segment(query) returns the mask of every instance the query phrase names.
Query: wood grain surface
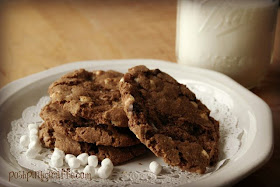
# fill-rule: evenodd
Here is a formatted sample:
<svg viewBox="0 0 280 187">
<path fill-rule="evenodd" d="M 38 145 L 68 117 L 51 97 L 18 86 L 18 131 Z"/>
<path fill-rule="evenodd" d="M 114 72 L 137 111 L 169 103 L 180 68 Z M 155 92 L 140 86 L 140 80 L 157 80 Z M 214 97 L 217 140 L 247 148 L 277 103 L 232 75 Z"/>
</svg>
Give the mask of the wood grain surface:
<svg viewBox="0 0 280 187">
<path fill-rule="evenodd" d="M 172 0 L 163 0 L 159 1 L 155 0 L 108 0 L 104 1 L 92 0 L 62 0 L 58 1 L 18 0 L 0 0 L 0 88 L 12 81 L 31 74 L 53 67 L 70 62 L 87 60 L 108 59 L 149 58 L 155 59 L 159 59 L 176 62 L 175 49 L 176 13 L 176 1 Z M 278 21 L 276 33 L 274 56 L 270 70 L 265 79 L 260 86 L 251 90 L 267 102 L 272 109 L 275 129 L 275 150 L 271 159 L 264 167 L 247 177 L 236 185 L 241 186 L 255 185 L 260 186 L 274 186 L 280 183 L 280 103 L 280 11 L 278 11 Z"/>
</svg>

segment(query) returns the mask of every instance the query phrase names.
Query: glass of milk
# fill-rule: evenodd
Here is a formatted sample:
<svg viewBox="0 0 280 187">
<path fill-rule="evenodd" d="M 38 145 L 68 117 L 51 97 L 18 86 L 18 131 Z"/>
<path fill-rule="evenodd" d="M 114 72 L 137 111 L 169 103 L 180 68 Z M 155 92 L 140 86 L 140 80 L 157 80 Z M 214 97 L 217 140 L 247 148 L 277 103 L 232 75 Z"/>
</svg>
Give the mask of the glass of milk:
<svg viewBox="0 0 280 187">
<path fill-rule="evenodd" d="M 279 0 L 178 0 L 176 50 L 178 63 L 193 66 L 210 69 L 221 72 L 231 77 L 246 87 L 251 88 L 257 85 L 264 76 L 267 70 L 272 58 L 273 45 Z"/>
</svg>

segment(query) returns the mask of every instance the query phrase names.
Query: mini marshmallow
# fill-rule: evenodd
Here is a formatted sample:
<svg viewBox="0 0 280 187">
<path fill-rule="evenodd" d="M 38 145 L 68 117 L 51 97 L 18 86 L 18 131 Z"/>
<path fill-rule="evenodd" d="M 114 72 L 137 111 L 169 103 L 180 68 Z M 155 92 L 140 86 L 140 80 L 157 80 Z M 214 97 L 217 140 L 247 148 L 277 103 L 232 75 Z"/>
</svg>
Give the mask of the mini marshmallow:
<svg viewBox="0 0 280 187">
<path fill-rule="evenodd" d="M 39 152 L 40 152 L 42 148 L 39 142 L 40 141 L 31 141 L 28 146 L 28 150 L 26 152 L 26 156 L 29 158 L 35 158 Z"/>
<path fill-rule="evenodd" d="M 88 157 L 88 165 L 90 166 L 97 167 L 98 163 L 98 159 L 97 156 L 93 155 L 92 155 Z"/>
<path fill-rule="evenodd" d="M 98 174 L 98 169 L 100 169 L 96 167 L 95 170 L 95 174 Z"/>
<path fill-rule="evenodd" d="M 39 149 L 35 149 L 33 147 L 32 149 L 28 149 L 26 152 L 27 159 L 28 158 L 36 158 L 37 154 L 39 153 Z"/>
<path fill-rule="evenodd" d="M 66 154 L 65 157 L 65 162 L 68 163 L 69 159 L 73 157 L 76 157 L 72 154 Z"/>
<path fill-rule="evenodd" d="M 56 148 L 54 148 L 54 151 L 51 157 L 50 165 L 54 167 L 59 168 L 63 166 L 63 161 L 65 153 L 63 151 Z"/>
<path fill-rule="evenodd" d="M 39 139 L 38 135 L 31 134 L 29 137 L 30 142 L 33 141 L 39 141 Z"/>
<path fill-rule="evenodd" d="M 104 158 L 106 159 L 102 160 L 101 164 L 101 168 L 103 166 L 107 166 L 113 168 L 114 167 L 112 161 L 108 158 Z"/>
<path fill-rule="evenodd" d="M 20 141 L 20 145 L 24 147 L 28 147 L 29 143 L 29 137 L 27 135 L 23 135 L 22 137 L 21 135 Z"/>
<path fill-rule="evenodd" d="M 29 131 L 31 131 L 31 129 L 37 129 L 38 131 L 39 126 L 36 124 L 29 124 L 28 127 Z"/>
<path fill-rule="evenodd" d="M 83 166 L 87 165 L 88 161 L 88 157 L 89 157 L 88 153 L 82 153 L 76 157 L 78 158 L 76 159 L 80 160 L 82 166 Z"/>
<path fill-rule="evenodd" d="M 83 172 L 86 174 L 90 174 L 92 178 L 95 174 L 95 167 L 87 165 L 84 169 Z"/>
<path fill-rule="evenodd" d="M 50 165 L 54 167 L 59 168 L 63 166 L 63 157 L 52 157 L 51 156 Z"/>
<path fill-rule="evenodd" d="M 51 159 L 62 159 L 63 161 L 64 157 L 63 157 L 59 154 L 57 152 L 53 152 L 52 157 L 51 155 Z"/>
<path fill-rule="evenodd" d="M 101 166 L 98 170 L 98 176 L 103 179 L 104 179 L 108 178 L 111 174 L 113 169 L 114 168 L 110 167 L 110 165 L 105 165 Z"/>
<path fill-rule="evenodd" d="M 157 162 L 156 161 L 152 161 L 149 166 L 149 168 L 151 171 L 152 172 L 156 175 L 160 174 L 161 170 L 162 170 L 162 166 Z"/>
<path fill-rule="evenodd" d="M 35 140 L 37 141 L 30 141 L 29 146 L 28 144 L 28 148 L 41 148 L 41 146 L 39 140 Z"/>
<path fill-rule="evenodd" d="M 63 159 L 65 156 L 65 155 L 64 151 L 61 150 L 57 148 L 54 148 L 54 153 L 52 154 L 55 154 L 60 155 Z"/>
<path fill-rule="evenodd" d="M 38 129 L 32 128 L 29 132 L 30 135 L 37 135 L 38 133 Z"/>
<path fill-rule="evenodd" d="M 80 167 L 80 162 L 81 164 L 80 159 L 79 161 L 76 157 L 72 157 L 68 160 L 68 164 L 70 168 L 75 169 Z"/>
</svg>

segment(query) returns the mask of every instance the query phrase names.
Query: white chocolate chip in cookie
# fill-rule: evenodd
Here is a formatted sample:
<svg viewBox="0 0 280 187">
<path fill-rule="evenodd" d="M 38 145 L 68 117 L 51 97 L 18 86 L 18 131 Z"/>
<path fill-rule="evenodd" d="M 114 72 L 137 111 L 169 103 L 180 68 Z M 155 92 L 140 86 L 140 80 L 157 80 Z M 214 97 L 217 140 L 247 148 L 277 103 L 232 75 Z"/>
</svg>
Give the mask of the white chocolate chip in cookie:
<svg viewBox="0 0 280 187">
<path fill-rule="evenodd" d="M 196 108 L 198 108 L 198 104 L 193 101 L 191 101 L 191 104 Z"/>
<path fill-rule="evenodd" d="M 158 128 L 153 124 L 155 123 L 151 123 L 152 127 L 156 130 L 158 130 Z"/>
<path fill-rule="evenodd" d="M 131 112 L 133 109 L 133 103 L 135 100 L 133 96 L 129 95 L 127 99 L 126 99 L 124 103 L 125 107 L 127 107 L 128 112 Z"/>
<path fill-rule="evenodd" d="M 111 121 L 111 123 L 115 126 L 122 126 L 121 122 L 119 121 Z"/>
<path fill-rule="evenodd" d="M 112 81 L 112 79 L 110 78 L 106 78 L 104 81 L 105 85 Z"/>
<path fill-rule="evenodd" d="M 104 95 L 100 95 L 99 97 L 101 100 L 105 100 L 104 101 L 109 99 L 108 96 Z"/>
<path fill-rule="evenodd" d="M 199 115 L 201 116 L 201 117 L 206 120 L 209 120 L 207 114 L 205 113 L 203 113 Z"/>
<path fill-rule="evenodd" d="M 57 91 L 53 93 L 49 96 L 52 98 L 52 99 L 59 96 L 60 94 L 61 96 L 61 91 Z"/>
<path fill-rule="evenodd" d="M 150 84 L 151 88 L 156 88 L 156 85 L 154 81 L 152 80 L 150 80 Z"/>
<path fill-rule="evenodd" d="M 98 76 L 102 74 L 102 71 L 99 70 L 98 72 L 97 70 L 95 74 Z"/>
<path fill-rule="evenodd" d="M 125 102 L 125 106 L 126 105 L 132 104 L 135 100 L 133 96 L 129 95 Z"/>
<path fill-rule="evenodd" d="M 122 77 L 120 80 L 120 82 L 124 82 L 124 78 Z"/>
<path fill-rule="evenodd" d="M 55 96 L 55 93 L 53 93 L 49 96 L 52 98 L 56 97 Z"/>
<path fill-rule="evenodd" d="M 201 154 L 202 152 L 202 156 L 203 155 L 209 159 L 209 157 L 208 153 L 204 150 L 202 150 Z"/>
<path fill-rule="evenodd" d="M 132 112 L 133 110 L 133 105 L 131 103 L 128 107 L 128 112 Z"/>
<path fill-rule="evenodd" d="M 83 102 L 91 102 L 92 100 L 90 97 L 86 96 L 80 96 L 80 101 Z"/>
</svg>

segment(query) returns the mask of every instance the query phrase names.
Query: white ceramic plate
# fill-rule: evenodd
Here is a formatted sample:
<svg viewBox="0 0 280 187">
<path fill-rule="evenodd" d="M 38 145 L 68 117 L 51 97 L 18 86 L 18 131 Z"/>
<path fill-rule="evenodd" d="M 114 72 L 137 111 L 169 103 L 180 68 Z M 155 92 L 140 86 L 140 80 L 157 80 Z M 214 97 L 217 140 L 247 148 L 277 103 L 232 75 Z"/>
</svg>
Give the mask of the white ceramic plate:
<svg viewBox="0 0 280 187">
<path fill-rule="evenodd" d="M 136 59 L 132 60 L 118 60 L 96 61 L 86 61 L 67 64 L 44 71 L 15 81 L 9 84 L 0 90 L 0 115 L 1 123 L 0 140 L 1 144 L 0 149 L 0 184 L 8 186 L 60 186 L 52 183 L 42 183 L 37 181 L 27 182 L 24 180 L 14 180 L 9 183 L 9 172 L 22 169 L 10 153 L 7 138 L 7 134 L 10 130 L 10 122 L 20 118 L 23 110 L 29 106 L 35 105 L 38 100 L 43 96 L 47 94 L 47 89 L 51 82 L 52 82 L 66 72 L 81 68 L 90 69 L 114 70 L 122 72 L 126 72 L 128 68 L 141 64 L 153 69 L 158 68 L 174 77 L 181 82 L 195 81 L 212 87 L 218 90 L 227 97 L 227 104 L 233 114 L 238 117 L 239 125 L 244 131 L 241 148 L 230 162 L 208 177 L 194 182 L 187 186 L 215 186 L 232 185 L 248 175 L 264 164 L 269 158 L 271 154 L 273 146 L 273 133 L 271 112 L 266 103 L 246 89 L 228 77 L 222 74 L 213 71 L 196 68 L 192 68 L 168 62 L 156 60 L 150 60 Z"/>
</svg>

